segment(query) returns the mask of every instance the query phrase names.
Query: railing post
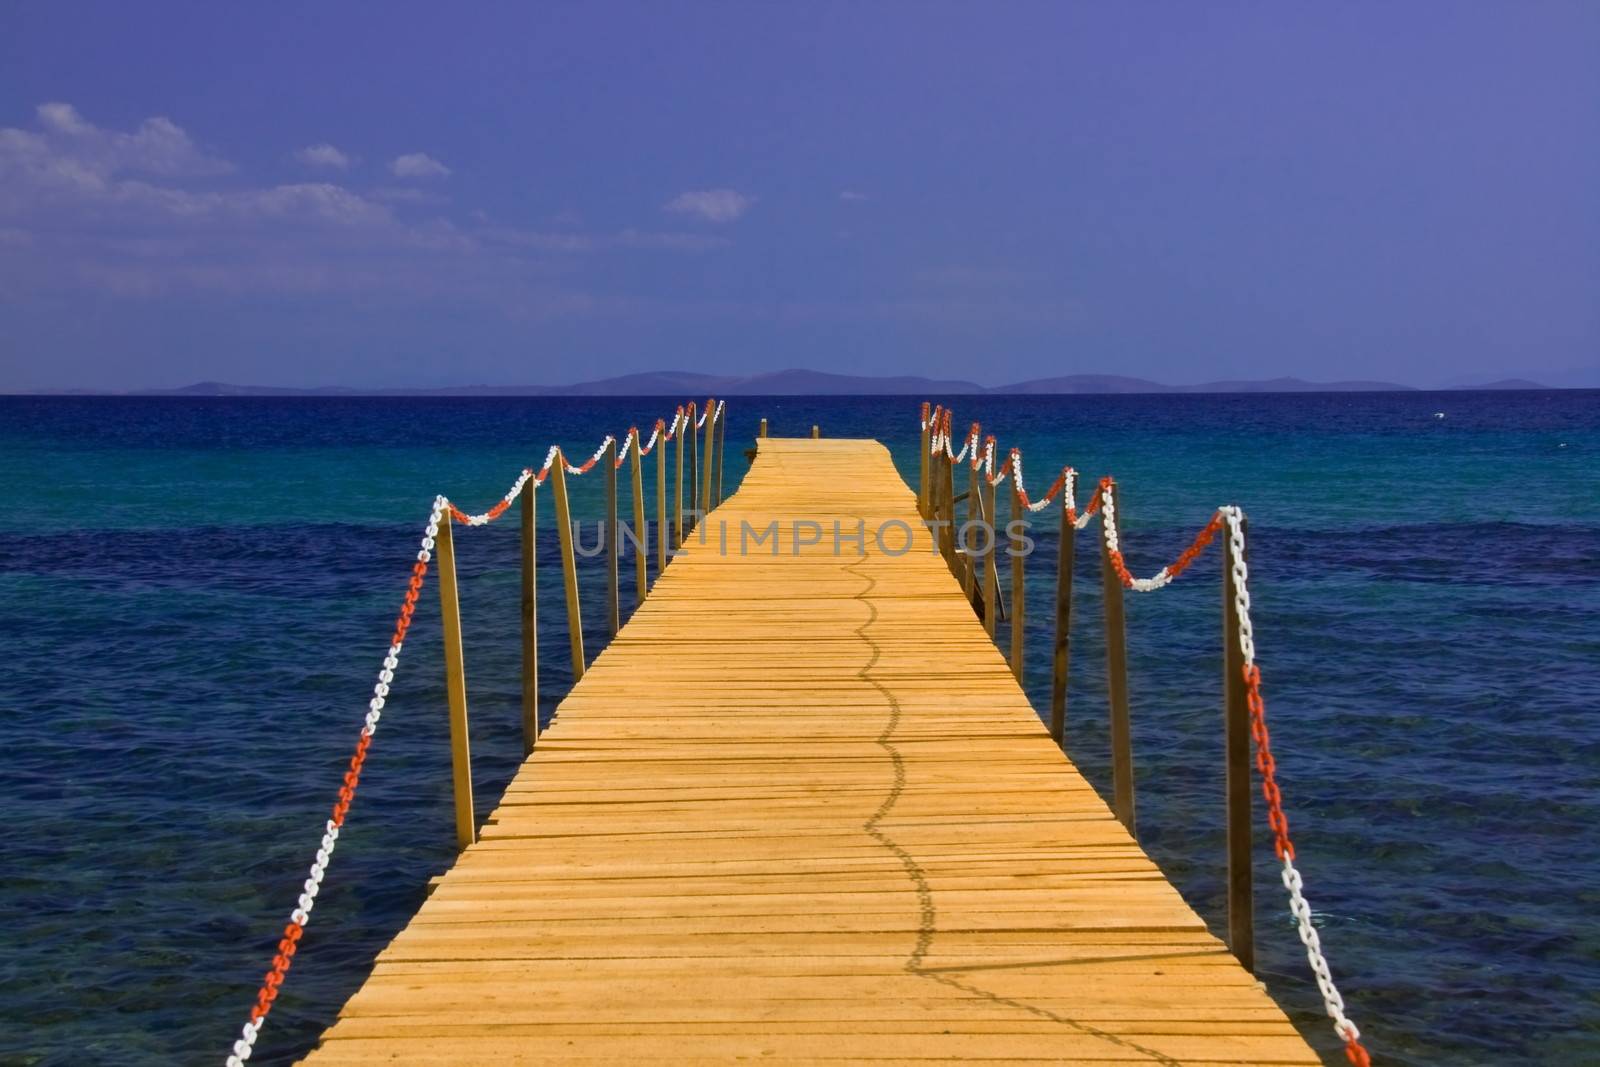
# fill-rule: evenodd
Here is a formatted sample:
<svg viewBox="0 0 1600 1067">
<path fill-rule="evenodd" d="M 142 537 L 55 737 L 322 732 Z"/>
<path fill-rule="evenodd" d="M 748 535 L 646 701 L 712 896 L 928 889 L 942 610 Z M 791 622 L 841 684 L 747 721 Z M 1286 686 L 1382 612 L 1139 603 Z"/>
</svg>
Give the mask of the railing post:
<svg viewBox="0 0 1600 1067">
<path fill-rule="evenodd" d="M 763 417 L 760 421 L 757 435 L 758 439 L 764 439 L 768 437 L 768 420 Z"/>
<path fill-rule="evenodd" d="M 716 448 L 714 488 L 715 501 L 719 506 L 723 499 L 722 488 L 724 459 L 725 453 L 726 410 L 724 405 L 722 412 L 717 418 Z"/>
<path fill-rule="evenodd" d="M 1251 824 L 1251 747 L 1250 716 L 1245 683 L 1243 650 L 1240 641 L 1234 577 L 1234 550 L 1225 528 L 1223 539 L 1223 641 L 1226 822 L 1227 828 L 1228 942 L 1232 951 L 1246 971 L 1254 972 L 1255 950 L 1253 920 L 1253 878 Z M 1241 533 L 1247 529 L 1241 518 Z"/>
<path fill-rule="evenodd" d="M 613 438 L 606 447 L 601 461 L 603 465 L 606 503 L 606 551 L 607 605 L 609 634 L 614 637 L 620 629 L 619 586 L 618 568 L 620 551 L 620 542 L 618 518 L 617 459 L 617 443 Z"/>
<path fill-rule="evenodd" d="M 1065 749 L 1065 722 L 1070 659 L 1070 635 L 1073 571 L 1075 564 L 1075 526 L 1067 511 L 1072 502 L 1065 494 L 1064 486 L 1061 514 L 1060 542 L 1058 548 L 1058 578 L 1055 602 L 1055 629 L 1053 658 L 1050 733 L 1056 743 Z"/>
<path fill-rule="evenodd" d="M 1112 755 L 1113 812 L 1132 836 L 1137 837 L 1126 660 L 1126 641 L 1123 585 L 1111 562 L 1104 505 L 1102 500 L 1101 543 L 1102 578 L 1107 668 L 1107 684 L 1110 708 L 1110 739 Z M 1113 493 L 1119 530 L 1126 530 L 1123 500 L 1112 482 L 1104 491 Z"/>
<path fill-rule="evenodd" d="M 820 429 L 818 425 L 814 424 L 811 430 L 811 439 L 820 439 Z"/>
<path fill-rule="evenodd" d="M 944 563 L 950 570 L 950 574 L 960 574 L 960 563 L 955 556 L 955 468 L 948 456 L 939 456 L 939 518 L 945 522 L 939 529 L 939 541 L 944 552 Z"/>
<path fill-rule="evenodd" d="M 642 604 L 648 592 L 649 531 L 645 508 L 642 477 L 642 443 L 635 429 L 631 434 L 632 439 L 631 470 L 631 482 L 634 518 L 634 532 L 636 559 L 636 582 L 638 602 Z"/>
<path fill-rule="evenodd" d="M 657 506 L 656 537 L 656 544 L 658 580 L 666 568 L 668 559 L 669 531 L 668 527 L 666 486 L 667 482 L 665 427 L 663 423 L 656 445 L 656 502 Z"/>
<path fill-rule="evenodd" d="M 715 418 L 716 406 L 714 399 L 707 399 L 703 459 L 700 471 L 699 518 L 702 522 L 711 509 L 711 494 L 713 479 Z"/>
<path fill-rule="evenodd" d="M 981 566 L 983 581 L 983 623 L 986 631 L 992 640 L 996 633 L 998 610 L 998 579 L 997 566 L 994 560 L 997 538 L 995 516 L 995 489 L 986 474 L 980 477 L 979 501 L 984 525 L 985 548 L 981 556 Z"/>
<path fill-rule="evenodd" d="M 685 422 L 679 425 L 674 437 L 675 451 L 675 491 L 673 549 L 682 548 L 685 533 L 683 512 L 685 479 L 685 443 L 686 435 L 692 435 L 694 410 L 692 402 L 688 407 Z M 690 495 L 692 502 L 692 488 Z"/>
<path fill-rule="evenodd" d="M 467 704 L 458 589 L 454 557 L 450 515 L 447 511 L 442 517 L 435 542 L 443 633 L 456 835 L 459 848 L 464 849 L 475 842 L 475 831 Z"/>
<path fill-rule="evenodd" d="M 550 479 L 555 505 L 569 633 L 573 678 L 575 682 L 582 678 L 586 667 L 573 538 L 574 534 L 566 478 L 566 456 L 558 450 L 551 468 Z"/>
<path fill-rule="evenodd" d="M 1025 611 L 1025 588 L 1023 536 L 1025 517 L 1028 513 L 1022 503 L 1014 463 L 1011 478 L 1011 491 L 1010 526 L 1008 530 L 1009 554 L 1011 558 L 1011 660 L 1012 672 L 1019 683 L 1023 680 L 1024 666 Z"/>
<path fill-rule="evenodd" d="M 929 502 L 931 431 L 930 421 L 930 408 L 928 403 L 924 402 L 921 407 L 921 421 L 918 508 L 924 520 L 931 517 Z M 763 437 L 765 428 L 765 420 L 763 420 Z"/>
<path fill-rule="evenodd" d="M 969 551 L 965 555 L 965 565 L 962 575 L 963 590 L 971 606 L 977 608 L 980 603 L 980 570 L 981 558 Z M 975 515 L 981 519 L 981 499 L 979 495 L 979 469 L 971 463 L 976 456 L 970 453 L 966 461 L 968 469 L 968 483 L 966 503 L 966 518 L 970 525 Z"/>
<path fill-rule="evenodd" d="M 697 412 L 696 404 L 689 404 L 689 420 L 686 427 L 688 454 L 688 472 L 687 476 L 689 511 L 686 519 L 680 525 L 680 543 L 693 529 L 697 522 L 696 508 L 699 497 L 699 466 L 698 449 L 699 429 L 696 424 Z"/>
<path fill-rule="evenodd" d="M 523 484 L 521 495 L 521 590 L 520 603 L 522 654 L 522 718 L 524 755 L 532 754 L 536 745 L 539 731 L 538 686 L 536 515 L 536 482 L 531 478 Z"/>
</svg>

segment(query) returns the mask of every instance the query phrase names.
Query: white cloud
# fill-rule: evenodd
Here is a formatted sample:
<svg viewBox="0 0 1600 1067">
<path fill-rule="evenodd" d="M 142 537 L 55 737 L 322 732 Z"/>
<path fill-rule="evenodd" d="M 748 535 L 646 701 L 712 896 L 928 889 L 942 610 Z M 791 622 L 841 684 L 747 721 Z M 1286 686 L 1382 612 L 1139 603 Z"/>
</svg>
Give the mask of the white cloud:
<svg viewBox="0 0 1600 1067">
<path fill-rule="evenodd" d="M 839 200 L 846 202 L 863 202 L 870 199 L 868 195 L 857 191 L 847 189 L 839 192 Z"/>
<path fill-rule="evenodd" d="M 71 104 L 47 102 L 36 109 L 38 132 L 15 128 L 0 129 L 0 176 L 6 185 L 25 184 L 70 189 L 104 188 L 117 174 L 136 173 L 169 177 L 203 177 L 231 172 L 232 164 L 201 151 L 182 129 L 163 116 L 148 118 L 132 134 L 103 129 L 85 121 Z"/>
<path fill-rule="evenodd" d="M 448 167 L 424 153 L 419 152 L 400 155 L 391 162 L 390 169 L 395 176 L 407 179 L 443 178 L 452 173 Z"/>
<path fill-rule="evenodd" d="M 314 168 L 337 170 L 341 171 L 348 170 L 355 162 L 355 158 L 330 144 L 325 142 L 299 149 L 294 155 L 301 163 Z"/>
<path fill-rule="evenodd" d="M 683 192 L 663 206 L 665 211 L 692 216 L 714 223 L 725 223 L 737 220 L 754 204 L 755 198 L 729 188 Z"/>
<path fill-rule="evenodd" d="M 548 233 L 497 231 L 486 225 L 462 229 L 440 213 L 450 199 L 438 190 L 407 185 L 358 190 L 329 179 L 266 185 L 237 175 L 219 182 L 232 166 L 197 146 L 185 131 L 166 118 L 150 118 L 125 131 L 97 127 L 67 104 L 47 104 L 23 127 L 0 127 L 0 300 L 95 291 L 134 300 L 200 292 L 233 296 L 358 294 L 378 300 L 437 300 L 498 305 L 507 315 L 531 318 L 590 313 L 599 300 L 572 281 L 582 254 L 647 248 L 690 252 L 721 247 L 728 241 L 712 234 L 626 230 L 596 233 L 550 228 Z M 446 174 L 449 170 L 423 154 L 394 161 L 410 177 Z M 295 155 L 310 165 L 333 165 L 333 153 L 353 164 L 353 158 L 328 145 L 311 145 Z"/>
</svg>

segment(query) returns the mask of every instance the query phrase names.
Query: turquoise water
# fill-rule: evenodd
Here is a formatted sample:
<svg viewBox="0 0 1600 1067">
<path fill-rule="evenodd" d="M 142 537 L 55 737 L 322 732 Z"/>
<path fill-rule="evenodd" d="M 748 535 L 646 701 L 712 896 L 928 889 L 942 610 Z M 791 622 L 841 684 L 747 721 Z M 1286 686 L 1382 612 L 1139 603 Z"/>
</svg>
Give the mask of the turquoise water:
<svg viewBox="0 0 1600 1067">
<path fill-rule="evenodd" d="M 246 1015 L 348 759 L 433 493 L 481 511 L 554 441 L 585 457 L 602 434 L 669 414 L 665 400 L 249 400 L 0 398 L 0 477 L 17 519 L 0 570 L 10 653 L 0 717 L 0 1063 L 218 1062 Z M 1226 500 L 1250 512 L 1257 634 L 1280 773 L 1312 905 L 1350 1009 L 1382 1064 L 1600 1062 L 1600 393 L 953 398 L 959 429 L 972 418 L 1027 450 L 1029 480 L 1041 487 L 1062 462 L 1120 478 L 1125 548 L 1136 573 L 1154 572 Z M 332 873 L 254 1062 L 282 1063 L 309 1048 L 454 852 L 435 593 L 429 584 Z M 1222 916 L 1217 564 L 1211 556 L 1164 593 L 1129 600 L 1129 644 L 1141 839 L 1190 900 L 1215 925 Z M 516 531 L 510 524 L 458 533 L 479 814 L 487 813 L 520 759 Z M 757 419 L 768 416 L 776 433 L 880 437 L 914 482 L 917 398 L 740 398 L 730 403 L 726 490 L 737 484 Z M 1108 782 L 1096 559 L 1080 552 L 1068 751 L 1103 792 Z M 1261 834 L 1257 885 L 1261 975 L 1317 1047 L 1336 1057 Z M 544 714 L 569 685 L 552 533 L 540 545 Z M 1047 619 L 1030 628 L 1029 690 L 1039 708 L 1048 701 Z M 1028 576 L 1038 605 L 1053 585 L 1054 540 L 1044 531 Z M 579 511 L 599 514 L 598 478 L 576 485 Z M 592 649 L 606 628 L 598 596 L 584 604 Z"/>
</svg>

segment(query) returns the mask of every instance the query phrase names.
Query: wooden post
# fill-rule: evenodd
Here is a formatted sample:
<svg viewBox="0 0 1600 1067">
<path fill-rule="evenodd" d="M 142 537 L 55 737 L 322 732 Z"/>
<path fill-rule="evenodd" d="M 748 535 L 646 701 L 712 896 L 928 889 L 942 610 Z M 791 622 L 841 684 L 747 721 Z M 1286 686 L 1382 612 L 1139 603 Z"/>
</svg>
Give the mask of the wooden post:
<svg viewBox="0 0 1600 1067">
<path fill-rule="evenodd" d="M 530 755 L 534 751 L 539 733 L 538 680 L 536 533 L 536 483 L 530 478 L 521 490 L 521 584 L 520 608 L 522 647 L 522 716 L 524 756 Z"/>
<path fill-rule="evenodd" d="M 811 434 L 811 439 L 820 439 L 820 429 L 818 425 L 814 424 L 812 427 Z"/>
<path fill-rule="evenodd" d="M 923 402 L 921 412 L 918 510 L 924 519 L 931 517 L 929 501 L 931 432 L 929 404 Z"/>
<path fill-rule="evenodd" d="M 459 599 L 452 540 L 450 514 L 442 515 L 435 543 L 442 620 L 456 832 L 458 847 L 464 849 L 475 842 L 475 830 L 464 660 L 461 635 Z"/>
<path fill-rule="evenodd" d="M 1110 739 L 1112 754 L 1113 812 L 1129 832 L 1137 838 L 1136 827 L 1130 717 L 1127 684 L 1124 588 L 1111 562 L 1105 522 L 1101 521 L 1102 580 L 1107 664 L 1107 684 L 1110 708 Z M 1125 529 L 1125 513 L 1122 497 L 1112 482 L 1106 488 L 1114 494 L 1119 528 Z"/>
<path fill-rule="evenodd" d="M 1023 680 L 1024 663 L 1023 659 L 1025 630 L 1024 624 L 1025 586 L 1022 525 L 1028 512 L 1024 506 L 1017 488 L 1017 480 L 1013 469 L 1011 480 L 1011 499 L 1010 518 L 1013 525 L 1008 531 L 1009 553 L 1011 557 L 1011 660 L 1012 672 L 1019 683 Z"/>
<path fill-rule="evenodd" d="M 939 550 L 944 556 L 944 564 L 955 575 L 955 531 L 951 529 L 955 524 L 955 496 L 949 457 L 941 453 L 938 457 L 938 466 L 934 467 L 934 477 L 938 478 L 939 485 L 933 491 L 934 515 L 942 524 L 939 528 Z"/>
<path fill-rule="evenodd" d="M 683 523 L 680 541 L 691 532 L 696 524 L 695 511 L 699 497 L 698 490 L 699 478 L 698 445 L 699 430 L 696 424 L 697 414 L 697 407 L 691 402 L 689 409 L 689 421 L 685 429 L 688 451 L 688 470 L 687 479 L 689 506 L 689 513 Z"/>
<path fill-rule="evenodd" d="M 699 512 L 702 522 L 711 509 L 711 493 L 713 478 L 715 415 L 716 405 L 714 399 L 708 399 L 706 409 L 703 459 L 700 470 Z"/>
<path fill-rule="evenodd" d="M 1251 824 L 1251 743 L 1250 718 L 1235 596 L 1233 545 L 1223 529 L 1223 637 L 1225 768 L 1227 847 L 1228 942 L 1233 953 L 1246 970 L 1254 973 L 1253 882 Z"/>
<path fill-rule="evenodd" d="M 649 527 L 645 509 L 642 476 L 643 458 L 638 434 L 636 429 L 632 435 L 631 475 L 636 559 L 636 589 L 638 602 L 642 603 L 647 595 L 648 587 Z"/>
<path fill-rule="evenodd" d="M 762 418 L 759 423 L 758 433 L 757 435 L 758 439 L 764 439 L 768 437 L 768 419 Z"/>
<path fill-rule="evenodd" d="M 620 628 L 618 565 L 620 552 L 618 518 L 617 459 L 617 445 L 614 439 L 607 445 L 601 460 L 603 465 L 606 503 L 606 525 L 605 532 L 606 548 L 607 606 L 609 633 L 614 637 Z"/>
<path fill-rule="evenodd" d="M 981 557 L 968 551 L 965 558 L 965 565 L 962 575 L 963 590 L 969 602 L 974 608 L 978 607 L 981 601 L 980 580 Z M 981 498 L 979 494 L 979 469 L 970 462 L 970 455 L 967 462 L 968 472 L 968 483 L 966 505 L 966 518 L 969 524 L 976 516 L 981 520 Z"/>
<path fill-rule="evenodd" d="M 573 677 L 575 682 L 582 678 L 586 667 L 573 538 L 574 534 L 565 472 L 566 458 L 559 450 L 551 467 L 550 481 L 554 497 L 568 624 Z"/>
<path fill-rule="evenodd" d="M 1075 527 L 1066 510 L 1070 502 L 1064 498 L 1061 513 L 1060 542 L 1058 548 L 1058 578 L 1055 602 L 1055 629 L 1052 672 L 1051 718 L 1050 725 L 1051 737 L 1065 749 L 1065 721 L 1070 659 L 1070 635 L 1073 571 L 1075 564 Z"/>
<path fill-rule="evenodd" d="M 719 506 L 722 501 L 722 487 L 723 465 L 725 449 L 726 411 L 725 406 L 716 420 L 715 448 L 714 459 L 713 493 L 714 503 Z"/>
<path fill-rule="evenodd" d="M 998 611 L 998 581 L 997 566 L 994 559 L 997 537 L 994 518 L 995 512 L 995 489 L 986 476 L 980 479 L 980 505 L 986 528 L 986 549 L 981 555 L 983 579 L 983 621 L 985 629 L 991 638 L 995 637 Z"/>
<path fill-rule="evenodd" d="M 684 522 L 683 509 L 685 480 L 684 459 L 686 435 L 693 432 L 686 428 L 693 425 L 693 407 L 691 403 L 686 416 L 687 422 L 679 427 L 674 437 L 675 451 L 675 490 L 673 548 L 681 548 L 684 540 Z"/>
<path fill-rule="evenodd" d="M 948 454 L 939 457 L 937 498 L 939 505 L 939 517 L 943 522 L 940 532 L 941 546 L 947 566 L 953 575 L 958 575 L 960 564 L 956 552 L 956 542 L 954 519 L 953 465 Z"/>
<path fill-rule="evenodd" d="M 655 541 L 656 545 L 658 581 L 667 564 L 669 540 L 666 490 L 667 478 L 666 457 L 667 443 L 664 439 L 665 427 L 662 426 L 662 437 L 658 437 L 655 448 L 656 458 L 656 491 L 657 515 Z"/>
</svg>

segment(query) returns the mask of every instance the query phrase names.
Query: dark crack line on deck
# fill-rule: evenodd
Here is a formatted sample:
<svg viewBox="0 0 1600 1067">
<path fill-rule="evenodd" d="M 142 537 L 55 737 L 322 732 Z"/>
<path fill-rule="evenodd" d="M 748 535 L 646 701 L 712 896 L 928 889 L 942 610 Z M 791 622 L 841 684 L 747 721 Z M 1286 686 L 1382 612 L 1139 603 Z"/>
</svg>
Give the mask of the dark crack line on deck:
<svg viewBox="0 0 1600 1067">
<path fill-rule="evenodd" d="M 920 917 L 917 940 L 903 967 L 904 971 L 997 1004 L 1008 1006 L 1070 1027 L 1082 1033 L 1146 1055 L 1155 1062 L 1176 1065 L 1181 1062 L 1161 1052 L 1080 1021 L 1027 1002 L 1003 996 L 923 967 L 937 933 L 937 912 L 929 879 L 913 855 L 880 827 L 904 794 L 907 778 L 905 760 L 893 740 L 904 712 L 896 693 L 870 674 L 883 655 L 880 647 L 867 632 L 880 616 L 869 596 L 879 583 L 869 574 L 854 570 L 866 560 L 845 566 L 844 570 L 869 583 L 854 598 L 868 607 L 868 619 L 853 632 L 870 648 L 871 656 L 856 676 L 882 694 L 889 706 L 889 716 L 875 741 L 889 756 L 893 771 L 893 782 L 882 803 L 863 824 L 863 830 L 901 862 L 916 892 Z"/>
</svg>

